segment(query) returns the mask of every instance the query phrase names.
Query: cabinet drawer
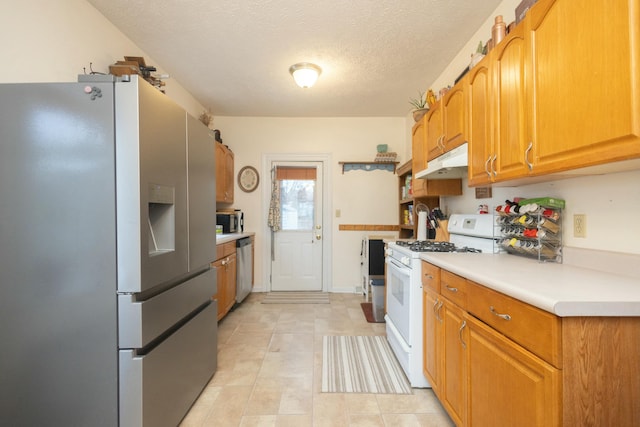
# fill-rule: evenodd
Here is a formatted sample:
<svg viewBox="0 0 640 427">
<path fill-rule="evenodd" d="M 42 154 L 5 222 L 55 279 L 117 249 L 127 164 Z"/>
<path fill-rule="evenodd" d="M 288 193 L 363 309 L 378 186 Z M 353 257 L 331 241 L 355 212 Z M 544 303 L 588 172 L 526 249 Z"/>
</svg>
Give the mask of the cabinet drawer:
<svg viewBox="0 0 640 427">
<path fill-rule="evenodd" d="M 440 293 L 440 286 L 441 272 L 440 268 L 424 261 L 422 261 L 422 281 L 423 289 L 425 290 L 428 288 L 436 292 Z"/>
<path fill-rule="evenodd" d="M 236 241 L 232 241 L 227 243 L 219 244 L 216 247 L 217 254 L 215 259 L 219 259 L 230 255 L 231 254 L 236 252 Z"/>
<path fill-rule="evenodd" d="M 467 311 L 493 328 L 551 364 L 562 369 L 561 338 L 561 321 L 557 316 L 505 295 L 470 281 L 467 281 Z"/>
<path fill-rule="evenodd" d="M 204 389 L 217 368 L 217 305 L 215 300 L 193 318 L 154 348 L 144 355 L 137 354 L 133 349 L 119 350 L 120 370 L 119 374 L 120 380 L 119 388 L 120 400 L 120 426 L 174 426 L 178 424 L 200 393 Z"/>
<path fill-rule="evenodd" d="M 467 302 L 467 280 L 464 278 L 447 271 L 441 271 L 440 290 L 442 296 L 466 310 Z"/>
</svg>

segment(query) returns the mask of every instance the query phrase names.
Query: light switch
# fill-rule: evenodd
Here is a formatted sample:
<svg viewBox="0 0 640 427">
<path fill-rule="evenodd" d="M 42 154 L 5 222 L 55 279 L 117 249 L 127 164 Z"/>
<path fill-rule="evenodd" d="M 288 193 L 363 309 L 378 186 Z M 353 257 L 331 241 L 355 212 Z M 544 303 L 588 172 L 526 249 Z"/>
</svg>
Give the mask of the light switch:
<svg viewBox="0 0 640 427">
<path fill-rule="evenodd" d="M 335 213 L 335 217 L 338 218 L 341 216 L 341 211 L 340 209 L 336 209 Z"/>
</svg>

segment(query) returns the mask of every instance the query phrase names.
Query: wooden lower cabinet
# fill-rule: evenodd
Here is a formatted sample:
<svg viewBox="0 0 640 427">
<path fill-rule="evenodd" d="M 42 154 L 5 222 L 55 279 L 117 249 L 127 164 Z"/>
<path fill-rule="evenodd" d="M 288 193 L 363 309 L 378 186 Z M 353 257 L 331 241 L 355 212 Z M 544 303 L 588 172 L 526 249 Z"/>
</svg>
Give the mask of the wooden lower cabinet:
<svg viewBox="0 0 640 427">
<path fill-rule="evenodd" d="M 218 301 L 218 320 L 222 319 L 233 307 L 236 301 L 236 281 L 237 269 L 235 241 L 217 245 L 218 259 L 210 265 L 217 270 L 217 294 L 212 297 Z"/>
<path fill-rule="evenodd" d="M 236 302 L 237 276 L 237 271 L 236 252 L 228 256 L 225 265 L 224 263 L 225 275 L 225 304 L 226 302 L 224 313 L 226 314 L 232 309 Z"/>
<path fill-rule="evenodd" d="M 444 300 L 440 312 L 442 322 L 443 342 L 441 356 L 442 361 L 443 383 L 440 387 L 443 405 L 447 408 L 452 419 L 458 425 L 467 425 L 467 397 L 468 393 L 467 380 L 467 370 L 468 334 L 467 321 L 464 311 L 451 302 Z"/>
<path fill-rule="evenodd" d="M 533 426 L 537 427 L 560 426 L 640 426 L 640 317 L 559 317 L 425 262 L 423 268 L 424 372 L 436 394 L 457 426 Z"/>
<path fill-rule="evenodd" d="M 563 319 L 562 329 L 563 341 L 563 426 L 614 426 L 625 427 L 640 426 L 640 317 L 570 317 Z"/>
<path fill-rule="evenodd" d="M 561 426 L 561 371 L 550 365 L 478 320 L 471 316 L 467 316 L 468 336 L 468 352 L 469 404 L 468 425 L 477 426 L 509 426 L 530 427 L 543 426 Z"/>
<path fill-rule="evenodd" d="M 437 395 L 441 381 L 440 376 L 439 363 L 441 329 L 441 322 L 437 316 L 437 312 L 441 301 L 437 293 L 423 287 L 423 318 L 424 322 L 423 335 L 423 344 L 424 348 L 423 355 L 423 372 L 431 385 L 432 389 Z"/>
<path fill-rule="evenodd" d="M 467 387 L 467 334 L 465 314 L 463 310 L 445 299 L 440 295 L 427 287 L 423 287 L 424 315 L 425 324 L 424 331 L 424 372 L 434 391 L 453 420 L 458 425 L 466 425 Z"/>
</svg>

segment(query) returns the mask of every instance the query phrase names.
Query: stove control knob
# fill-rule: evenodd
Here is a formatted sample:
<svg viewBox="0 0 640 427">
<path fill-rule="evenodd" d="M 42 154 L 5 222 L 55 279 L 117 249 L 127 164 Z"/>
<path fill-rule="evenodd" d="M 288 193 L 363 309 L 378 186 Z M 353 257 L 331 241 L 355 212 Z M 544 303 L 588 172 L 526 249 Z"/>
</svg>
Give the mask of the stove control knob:
<svg viewBox="0 0 640 427">
<path fill-rule="evenodd" d="M 393 254 L 393 250 L 389 248 L 388 247 L 385 251 L 385 255 L 388 256 L 392 256 Z"/>
<path fill-rule="evenodd" d="M 400 260 L 403 265 L 409 266 L 411 262 L 411 261 L 410 257 L 404 256 L 400 258 Z"/>
</svg>

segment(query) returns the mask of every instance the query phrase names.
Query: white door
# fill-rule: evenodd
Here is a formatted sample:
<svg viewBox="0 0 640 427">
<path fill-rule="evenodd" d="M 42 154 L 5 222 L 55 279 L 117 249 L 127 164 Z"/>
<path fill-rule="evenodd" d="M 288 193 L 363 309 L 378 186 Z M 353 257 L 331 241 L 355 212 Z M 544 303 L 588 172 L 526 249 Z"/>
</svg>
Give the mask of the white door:
<svg viewBox="0 0 640 427">
<path fill-rule="evenodd" d="M 274 176 L 277 181 L 280 192 L 280 230 L 274 233 L 271 282 L 271 291 L 321 291 L 323 286 L 322 273 L 323 237 L 322 162 L 273 162 Z"/>
</svg>

